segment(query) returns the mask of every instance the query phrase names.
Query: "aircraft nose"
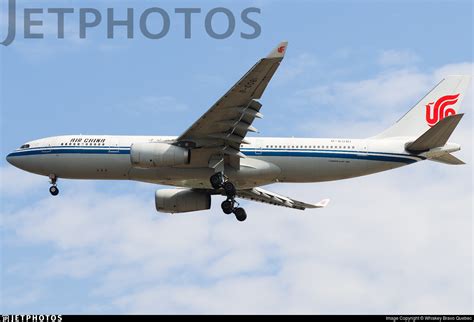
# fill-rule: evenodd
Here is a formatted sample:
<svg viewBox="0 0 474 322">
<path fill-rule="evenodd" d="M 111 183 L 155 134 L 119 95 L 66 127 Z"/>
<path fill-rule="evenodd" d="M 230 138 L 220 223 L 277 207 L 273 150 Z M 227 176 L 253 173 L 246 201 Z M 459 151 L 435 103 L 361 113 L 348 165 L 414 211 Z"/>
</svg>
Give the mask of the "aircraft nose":
<svg viewBox="0 0 474 322">
<path fill-rule="evenodd" d="M 11 153 L 7 155 L 6 158 L 7 162 L 8 162 L 14 166 L 16 166 L 16 163 L 14 159 L 16 158 L 13 157 L 13 153 Z"/>
</svg>

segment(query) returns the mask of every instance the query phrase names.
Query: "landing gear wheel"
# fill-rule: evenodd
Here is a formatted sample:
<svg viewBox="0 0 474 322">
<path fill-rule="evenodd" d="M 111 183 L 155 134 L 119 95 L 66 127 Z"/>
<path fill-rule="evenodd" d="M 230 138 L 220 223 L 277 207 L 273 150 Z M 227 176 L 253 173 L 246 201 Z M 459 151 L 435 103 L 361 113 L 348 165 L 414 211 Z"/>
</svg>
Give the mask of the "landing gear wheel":
<svg viewBox="0 0 474 322">
<path fill-rule="evenodd" d="M 237 207 L 239 208 L 235 208 L 234 211 L 233 211 L 237 220 L 243 222 L 241 221 L 245 221 L 247 217 L 245 210 L 243 208 Z"/>
<path fill-rule="evenodd" d="M 232 199 L 228 199 L 224 201 L 223 201 L 221 205 L 221 207 L 224 213 L 227 214 L 231 214 L 233 212 L 234 208 L 234 201 Z"/>
<path fill-rule="evenodd" d="M 229 181 L 227 181 L 223 183 L 223 188 L 225 192 L 226 195 L 231 198 L 235 196 L 236 192 L 235 186 Z"/>
<path fill-rule="evenodd" d="M 60 190 L 56 187 L 58 186 L 51 186 L 49 189 L 49 193 L 50 191 L 51 195 L 55 196 L 58 195 L 59 191 Z"/>
<path fill-rule="evenodd" d="M 218 189 L 222 186 L 223 180 L 222 174 L 220 173 L 216 173 L 210 177 L 210 182 L 212 186 L 214 189 Z"/>
</svg>

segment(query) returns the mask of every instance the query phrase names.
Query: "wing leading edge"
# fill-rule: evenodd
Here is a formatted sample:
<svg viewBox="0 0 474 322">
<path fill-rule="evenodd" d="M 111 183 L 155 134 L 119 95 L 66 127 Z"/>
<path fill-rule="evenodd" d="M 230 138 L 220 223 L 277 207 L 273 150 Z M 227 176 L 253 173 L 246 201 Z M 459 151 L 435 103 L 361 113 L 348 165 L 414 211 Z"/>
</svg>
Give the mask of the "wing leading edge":
<svg viewBox="0 0 474 322">
<path fill-rule="evenodd" d="M 288 42 L 281 42 L 270 54 L 260 60 L 222 97 L 203 115 L 176 140 L 180 142 L 191 143 L 195 148 L 208 149 L 209 160 L 216 155 L 221 155 L 226 163 L 238 168 L 240 164 L 239 159 L 245 156 L 240 151 L 240 145 L 248 142 L 244 139 L 248 132 L 258 131 L 252 125 L 255 118 L 263 118 L 260 112 L 261 104 L 256 100 L 260 99 L 270 80 L 276 71 L 286 52 Z"/>
</svg>

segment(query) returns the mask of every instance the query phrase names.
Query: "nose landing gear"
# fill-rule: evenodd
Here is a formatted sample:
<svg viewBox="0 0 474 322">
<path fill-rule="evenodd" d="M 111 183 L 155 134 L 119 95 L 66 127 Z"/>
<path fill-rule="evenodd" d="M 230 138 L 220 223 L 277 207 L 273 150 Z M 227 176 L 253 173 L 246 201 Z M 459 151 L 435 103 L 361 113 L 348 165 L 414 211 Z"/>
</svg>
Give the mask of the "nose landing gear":
<svg viewBox="0 0 474 322">
<path fill-rule="evenodd" d="M 217 190 L 221 188 L 224 190 L 227 199 L 221 203 L 221 208 L 225 214 L 229 214 L 233 213 L 238 221 L 245 221 L 247 217 L 246 213 L 244 209 L 240 207 L 235 207 L 236 203 L 237 205 L 239 204 L 235 201 L 236 189 L 233 183 L 227 180 L 227 178 L 220 172 L 215 174 L 210 177 L 210 182 L 213 188 Z"/>
<path fill-rule="evenodd" d="M 59 194 L 59 190 L 57 186 L 57 179 L 58 179 L 56 175 L 52 174 L 49 175 L 51 185 L 52 185 L 49 189 L 49 193 L 50 191 L 51 195 L 55 196 Z"/>
</svg>

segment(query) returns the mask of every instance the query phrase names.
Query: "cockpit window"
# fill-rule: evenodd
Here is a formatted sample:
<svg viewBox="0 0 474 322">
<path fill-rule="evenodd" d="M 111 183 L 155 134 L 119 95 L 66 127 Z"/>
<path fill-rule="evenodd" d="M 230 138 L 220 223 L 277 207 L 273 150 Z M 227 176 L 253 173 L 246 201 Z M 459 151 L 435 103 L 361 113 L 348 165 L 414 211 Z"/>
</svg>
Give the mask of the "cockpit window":
<svg viewBox="0 0 474 322">
<path fill-rule="evenodd" d="M 21 146 L 20 149 L 26 149 L 30 147 L 30 145 L 29 144 L 25 144 Z"/>
</svg>

